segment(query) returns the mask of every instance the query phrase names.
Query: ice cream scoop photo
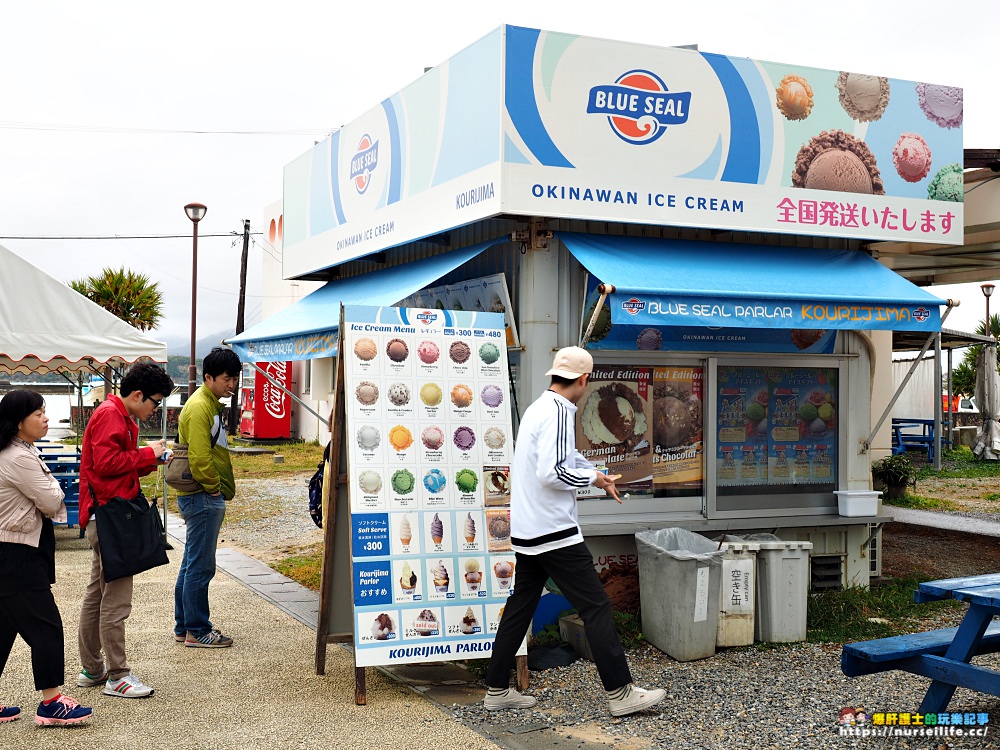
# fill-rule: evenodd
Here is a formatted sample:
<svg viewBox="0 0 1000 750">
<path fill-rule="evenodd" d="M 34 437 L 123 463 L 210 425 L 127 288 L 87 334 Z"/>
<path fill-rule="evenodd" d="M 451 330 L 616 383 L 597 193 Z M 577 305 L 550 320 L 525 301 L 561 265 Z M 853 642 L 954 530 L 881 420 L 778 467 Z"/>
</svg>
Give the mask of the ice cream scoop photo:
<svg viewBox="0 0 1000 750">
<path fill-rule="evenodd" d="M 581 422 L 584 434 L 593 446 L 606 445 L 621 445 L 627 450 L 633 449 L 644 437 L 647 427 L 647 423 L 642 400 L 634 390 L 624 383 L 612 382 L 599 388 L 590 394 L 582 410 Z"/>
<path fill-rule="evenodd" d="M 475 559 L 466 560 L 465 567 L 465 572 L 464 576 L 468 590 L 471 592 L 478 592 L 482 581 L 482 574 L 479 561 Z"/>
<path fill-rule="evenodd" d="M 408 562 L 405 562 L 401 571 L 400 584 L 404 594 L 412 594 L 414 591 L 418 580 L 416 575 L 412 570 Z"/>
<path fill-rule="evenodd" d="M 422 636 L 436 635 L 438 632 L 438 620 L 432 611 L 428 609 L 423 609 L 417 616 L 414 621 L 413 626 L 417 633 Z"/>
<path fill-rule="evenodd" d="M 776 105 L 778 109 L 787 120 L 794 121 L 806 119 L 812 111 L 814 100 L 814 92 L 806 78 L 792 73 L 784 76 L 776 90 Z"/>
<path fill-rule="evenodd" d="M 465 520 L 463 530 L 464 536 L 467 543 L 471 544 L 475 542 L 476 534 L 476 523 L 469 511 Z"/>
<path fill-rule="evenodd" d="M 899 138 L 893 149 L 893 162 L 900 177 L 908 182 L 918 182 L 926 177 L 929 173 L 932 161 L 931 151 L 927 143 L 920 135 L 913 133 L 903 133 Z"/>
<path fill-rule="evenodd" d="M 881 195 L 885 194 L 884 184 L 873 153 L 864 141 L 841 130 L 822 131 L 799 149 L 792 177 L 792 185 L 799 188 Z"/>
<path fill-rule="evenodd" d="M 495 576 L 500 587 L 503 589 L 509 588 L 514 569 L 514 561 L 503 560 L 495 563 L 493 567 Z"/>
<path fill-rule="evenodd" d="M 468 607 L 462 619 L 462 623 L 461 630 L 463 634 L 472 634 L 480 631 L 479 622 L 474 613 L 471 607 Z"/>
<path fill-rule="evenodd" d="M 842 108 L 857 122 L 871 122 L 880 119 L 889 103 L 890 93 L 890 86 L 888 78 L 855 73 L 841 72 L 835 84 Z"/>
<path fill-rule="evenodd" d="M 385 613 L 380 613 L 375 619 L 371 626 L 371 634 L 378 640 L 387 640 L 395 631 L 395 626 L 390 616 Z"/>
</svg>

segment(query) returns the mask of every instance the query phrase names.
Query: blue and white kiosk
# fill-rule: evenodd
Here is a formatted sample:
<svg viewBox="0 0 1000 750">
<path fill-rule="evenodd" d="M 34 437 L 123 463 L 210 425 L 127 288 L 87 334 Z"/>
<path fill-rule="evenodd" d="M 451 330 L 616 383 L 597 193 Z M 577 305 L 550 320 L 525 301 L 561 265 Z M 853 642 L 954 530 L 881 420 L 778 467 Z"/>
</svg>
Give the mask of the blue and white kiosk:
<svg viewBox="0 0 1000 750">
<path fill-rule="evenodd" d="M 883 266 L 867 251 L 871 242 L 961 244 L 963 233 L 961 91 L 944 86 L 505 26 L 477 41 L 345 126 L 285 167 L 281 277 L 324 282 L 321 288 L 230 341 L 245 362 L 309 361 L 318 412 L 330 411 L 316 383 L 332 381 L 341 303 L 501 311 L 506 315 L 513 394 L 522 408 L 545 388 L 553 350 L 581 342 L 593 351 L 598 371 L 591 399 L 614 399 L 623 418 L 606 423 L 582 402 L 577 444 L 601 463 L 623 469 L 631 497 L 622 507 L 605 497 L 582 498 L 579 511 L 588 542 L 602 562 L 634 556 L 634 531 L 678 525 L 706 534 L 769 531 L 789 540 L 812 541 L 814 585 L 868 585 L 874 534 L 887 516 L 840 516 L 834 490 L 870 490 L 872 451 L 888 451 L 888 430 L 879 430 L 885 395 L 873 393 L 874 373 L 890 364 L 892 330 L 917 332 L 931 342 L 950 305 Z M 502 293 L 482 292 L 487 279 Z"/>
</svg>

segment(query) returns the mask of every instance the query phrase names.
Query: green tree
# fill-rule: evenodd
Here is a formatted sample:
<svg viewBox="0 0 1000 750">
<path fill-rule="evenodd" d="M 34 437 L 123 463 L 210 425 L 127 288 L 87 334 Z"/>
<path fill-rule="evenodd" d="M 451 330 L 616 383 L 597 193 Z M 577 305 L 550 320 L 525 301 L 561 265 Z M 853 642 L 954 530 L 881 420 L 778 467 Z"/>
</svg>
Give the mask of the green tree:
<svg viewBox="0 0 1000 750">
<path fill-rule="evenodd" d="M 151 330 L 157 326 L 162 317 L 163 298 L 156 282 L 150 282 L 149 277 L 123 268 L 117 270 L 106 268 L 98 275 L 68 282 L 70 287 L 132 326 L 142 331 Z M 105 393 L 109 394 L 117 389 L 113 378 L 112 367 L 104 368 Z"/>
<path fill-rule="evenodd" d="M 952 370 L 953 391 L 957 393 L 972 395 L 975 391 L 976 373 L 976 362 L 982 345 L 976 345 L 966 349 L 962 362 Z M 975 333 L 981 336 L 989 335 L 995 338 L 1000 336 L 1000 316 L 990 315 L 990 330 L 987 334 L 985 321 L 980 322 Z"/>
<path fill-rule="evenodd" d="M 117 270 L 106 268 L 99 275 L 69 282 L 71 287 L 75 290 L 129 324 L 142 331 L 151 330 L 157 326 L 162 317 L 163 298 L 157 283 L 151 283 L 149 277 L 123 268 Z"/>
</svg>

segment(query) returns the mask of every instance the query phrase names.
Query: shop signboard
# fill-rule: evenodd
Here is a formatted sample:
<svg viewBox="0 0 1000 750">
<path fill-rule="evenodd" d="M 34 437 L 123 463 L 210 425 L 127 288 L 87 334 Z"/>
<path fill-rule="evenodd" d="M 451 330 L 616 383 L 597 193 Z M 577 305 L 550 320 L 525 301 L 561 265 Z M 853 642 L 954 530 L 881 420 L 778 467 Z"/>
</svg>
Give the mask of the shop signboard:
<svg viewBox="0 0 1000 750">
<path fill-rule="evenodd" d="M 504 317 L 495 313 L 416 308 L 344 306 L 343 332 L 344 381 L 350 510 L 355 659 L 357 666 L 381 665 L 488 657 L 506 599 L 515 583 L 514 558 L 510 545 L 510 468 L 513 449 L 508 369 L 504 346 Z"/>
<path fill-rule="evenodd" d="M 963 93 L 960 88 L 844 70 L 831 70 L 505 26 L 479 40 L 337 131 L 286 167 L 284 176 L 283 275 L 289 279 L 500 214 L 957 245 L 963 242 Z"/>
</svg>

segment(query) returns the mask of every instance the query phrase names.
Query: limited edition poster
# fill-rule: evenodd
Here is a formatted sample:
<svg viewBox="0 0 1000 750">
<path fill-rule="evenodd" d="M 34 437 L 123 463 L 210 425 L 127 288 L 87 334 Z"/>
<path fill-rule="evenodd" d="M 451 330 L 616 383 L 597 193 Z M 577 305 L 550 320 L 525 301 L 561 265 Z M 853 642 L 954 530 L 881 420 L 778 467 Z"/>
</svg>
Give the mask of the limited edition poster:
<svg viewBox="0 0 1000 750">
<path fill-rule="evenodd" d="M 636 492 L 641 491 L 649 492 L 652 488 L 652 406 L 651 402 L 652 368 L 629 365 L 596 365 L 588 381 L 585 393 L 578 404 L 577 420 L 577 449 L 593 464 L 610 474 L 621 475 L 616 485 L 624 491 Z M 580 496 L 589 495 L 586 489 Z"/>
<path fill-rule="evenodd" d="M 340 354 L 343 358 L 355 627 L 354 638 L 356 666 L 363 666 L 488 657 L 506 598 L 514 585 L 515 565 L 510 545 L 509 488 L 513 443 L 504 315 L 495 313 L 419 308 L 345 306 Z"/>
</svg>

